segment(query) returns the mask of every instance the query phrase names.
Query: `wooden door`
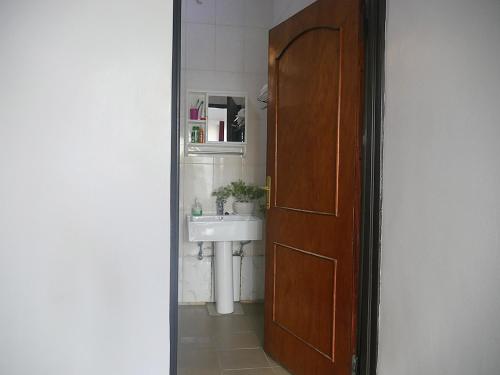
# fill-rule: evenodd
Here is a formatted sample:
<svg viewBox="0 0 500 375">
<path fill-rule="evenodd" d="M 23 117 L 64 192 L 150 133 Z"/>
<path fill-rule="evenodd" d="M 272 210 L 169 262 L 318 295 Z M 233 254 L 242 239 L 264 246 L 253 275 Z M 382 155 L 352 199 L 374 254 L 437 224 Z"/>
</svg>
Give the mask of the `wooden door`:
<svg viewBox="0 0 500 375">
<path fill-rule="evenodd" d="M 295 375 L 349 374 L 356 343 L 356 322 L 359 214 L 360 204 L 360 137 L 362 117 L 362 43 L 360 3 L 352 0 L 320 0 L 270 31 L 267 175 L 271 177 L 270 207 L 267 216 L 266 263 L 265 348 L 269 355 Z"/>
</svg>

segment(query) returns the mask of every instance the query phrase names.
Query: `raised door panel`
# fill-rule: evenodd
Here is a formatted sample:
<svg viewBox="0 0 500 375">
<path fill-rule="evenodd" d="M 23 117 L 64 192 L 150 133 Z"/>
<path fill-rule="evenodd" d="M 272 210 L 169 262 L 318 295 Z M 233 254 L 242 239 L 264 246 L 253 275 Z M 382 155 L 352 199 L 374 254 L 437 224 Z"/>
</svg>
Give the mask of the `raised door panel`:
<svg viewBox="0 0 500 375">
<path fill-rule="evenodd" d="M 336 260 L 298 249 L 275 243 L 274 250 L 274 260 L 275 268 L 274 279 L 275 291 L 273 305 L 273 322 L 294 336 L 308 346 L 317 350 L 326 357 L 333 361 L 334 353 L 335 320 L 333 319 L 335 310 L 335 296 Z"/>
<path fill-rule="evenodd" d="M 325 27 L 309 29 L 296 37 L 276 59 L 276 111 L 276 159 L 275 205 L 281 208 L 336 215 L 338 207 L 338 162 L 340 63 L 340 53 L 339 30 Z M 315 74 L 320 70 L 322 74 Z"/>
</svg>

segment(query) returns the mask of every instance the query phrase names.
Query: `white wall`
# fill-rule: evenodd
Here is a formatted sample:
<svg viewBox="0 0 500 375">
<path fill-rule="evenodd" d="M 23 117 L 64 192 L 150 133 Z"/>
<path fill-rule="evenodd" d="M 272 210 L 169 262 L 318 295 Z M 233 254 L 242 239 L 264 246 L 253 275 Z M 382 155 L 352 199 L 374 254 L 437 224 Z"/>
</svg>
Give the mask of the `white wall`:
<svg viewBox="0 0 500 375">
<path fill-rule="evenodd" d="M 212 190 L 241 178 L 246 182 L 263 185 L 265 177 L 266 133 L 266 112 L 257 101 L 259 90 L 267 81 L 267 66 L 268 32 L 272 16 L 272 4 L 267 0 L 205 0 L 199 5 L 196 0 L 183 0 L 183 44 L 181 98 L 182 103 L 181 116 L 181 194 L 179 280 L 179 302 L 184 303 L 199 303 L 213 300 L 211 258 L 207 257 L 200 261 L 197 257 L 198 245 L 187 241 L 186 215 L 190 214 L 195 197 L 201 201 L 205 213 L 215 213 L 215 198 L 211 196 Z M 246 135 L 248 143 L 246 157 L 202 157 L 184 156 L 186 105 L 186 89 L 246 92 L 248 96 Z M 242 300 L 262 300 L 264 293 L 264 247 L 262 241 L 254 241 L 245 247 L 242 277 Z M 212 243 L 204 243 L 204 255 L 212 255 Z M 226 210 L 232 212 L 231 202 L 227 202 Z"/>
<path fill-rule="evenodd" d="M 381 277 L 380 342 L 379 375 L 425 375 L 500 374 L 500 195 L 500 122 L 499 118 L 500 78 L 500 1 L 434 0 L 430 1 L 390 0 L 388 4 L 386 66 L 386 107 L 384 153 L 383 231 Z"/>
<path fill-rule="evenodd" d="M 67 1 L 61 0 L 31 1 L 2 0 L 0 4 L 0 362 L 0 373 L 7 375 L 167 374 L 169 365 L 169 179 L 172 0 L 106 0 Z"/>
<path fill-rule="evenodd" d="M 273 18 L 272 25 L 273 27 L 284 21 L 307 6 L 316 1 L 314 0 L 272 0 L 273 6 Z"/>
</svg>

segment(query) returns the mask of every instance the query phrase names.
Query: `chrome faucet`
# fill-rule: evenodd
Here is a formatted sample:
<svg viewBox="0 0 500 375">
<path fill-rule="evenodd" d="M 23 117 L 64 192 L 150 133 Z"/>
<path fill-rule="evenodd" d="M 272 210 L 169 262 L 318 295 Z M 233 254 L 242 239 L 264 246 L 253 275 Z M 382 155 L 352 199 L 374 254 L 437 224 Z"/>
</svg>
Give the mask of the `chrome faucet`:
<svg viewBox="0 0 500 375">
<path fill-rule="evenodd" d="M 217 200 L 216 203 L 216 214 L 219 216 L 223 216 L 224 214 L 224 201 L 220 200 Z"/>
</svg>

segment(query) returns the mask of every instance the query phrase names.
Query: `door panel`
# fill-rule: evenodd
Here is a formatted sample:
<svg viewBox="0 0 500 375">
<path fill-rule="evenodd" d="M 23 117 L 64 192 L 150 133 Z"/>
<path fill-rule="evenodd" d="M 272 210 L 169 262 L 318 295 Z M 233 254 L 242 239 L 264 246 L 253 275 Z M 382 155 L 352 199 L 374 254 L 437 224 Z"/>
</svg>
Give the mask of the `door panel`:
<svg viewBox="0 0 500 375">
<path fill-rule="evenodd" d="M 335 292 L 335 274 L 336 260 L 320 256 L 300 250 L 281 245 L 275 245 L 274 261 L 276 266 L 274 283 L 276 291 L 274 295 L 274 315 L 273 322 L 310 346 L 317 349 L 327 357 L 333 357 L 333 326 L 334 322 L 331 318 L 334 312 Z M 306 271 L 311 269 L 316 269 L 315 275 Z"/>
<path fill-rule="evenodd" d="M 292 41 L 276 59 L 277 104 L 276 111 L 277 119 L 276 124 L 286 124 L 286 126 L 276 126 L 276 205 L 285 208 L 297 209 L 335 215 L 337 210 L 337 161 L 338 147 L 337 142 L 329 142 L 328 148 L 323 148 L 321 139 L 338 140 L 339 80 L 339 30 L 327 28 L 316 28 L 305 32 Z M 309 74 L 307 73 L 319 69 L 330 73 L 323 75 Z M 305 153 L 290 153 L 290 150 L 303 150 L 309 150 Z M 329 169 L 333 173 L 325 174 L 324 169 Z M 310 126 L 311 119 L 314 119 L 314 126 Z M 311 184 L 321 180 L 320 184 Z"/>
<path fill-rule="evenodd" d="M 271 205 L 267 215 L 266 262 L 265 350 L 295 375 L 350 374 L 352 357 L 355 348 L 359 203 L 360 199 L 360 148 L 362 73 L 362 43 L 360 29 L 360 4 L 351 0 L 320 0 L 270 31 L 269 54 L 268 152 L 267 157 L 267 171 L 272 180 Z"/>
</svg>

